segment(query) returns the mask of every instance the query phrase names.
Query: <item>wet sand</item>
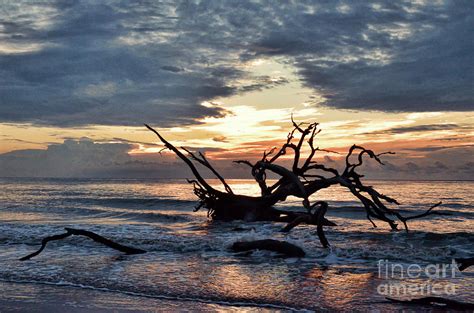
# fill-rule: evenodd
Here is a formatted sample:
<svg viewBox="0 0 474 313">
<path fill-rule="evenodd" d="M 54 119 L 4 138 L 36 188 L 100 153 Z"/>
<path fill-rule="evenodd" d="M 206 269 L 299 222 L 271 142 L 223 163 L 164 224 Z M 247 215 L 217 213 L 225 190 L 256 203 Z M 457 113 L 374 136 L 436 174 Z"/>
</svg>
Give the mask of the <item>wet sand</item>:
<svg viewBox="0 0 474 313">
<path fill-rule="evenodd" d="M 207 312 L 268 312 L 272 310 L 266 308 L 256 307 L 223 305 L 219 304 L 204 303 L 193 301 L 184 301 L 149 298 L 96 290 L 92 290 L 70 287 L 40 284 L 0 282 L 0 313 L 13 312 L 46 312 L 50 313 L 77 312 L 115 312 L 119 313 L 132 312 L 194 312 L 198 311 Z"/>
</svg>

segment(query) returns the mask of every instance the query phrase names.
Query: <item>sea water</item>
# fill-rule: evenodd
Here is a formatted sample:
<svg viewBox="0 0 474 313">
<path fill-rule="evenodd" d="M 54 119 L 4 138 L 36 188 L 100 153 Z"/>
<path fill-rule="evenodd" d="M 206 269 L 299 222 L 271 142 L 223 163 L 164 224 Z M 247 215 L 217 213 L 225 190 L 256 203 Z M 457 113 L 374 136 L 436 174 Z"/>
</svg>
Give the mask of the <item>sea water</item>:
<svg viewBox="0 0 474 313">
<path fill-rule="evenodd" d="M 287 234 L 279 232 L 283 225 L 278 223 L 233 221 L 227 223 L 210 221 L 205 210 L 192 212 L 197 202 L 191 186 L 183 180 L 106 180 L 84 179 L 6 179 L 0 179 L 0 282 L 21 284 L 26 289 L 42 290 L 40 286 L 64 286 L 77 290 L 87 289 L 127 297 L 144 297 L 184 302 L 262 310 L 395 310 L 405 307 L 386 301 L 385 287 L 396 284 L 426 285 L 455 286 L 455 293 L 439 295 L 467 302 L 474 302 L 474 268 L 441 277 L 431 277 L 423 271 L 430 265 L 450 264 L 454 258 L 474 257 L 474 182 L 448 181 L 372 181 L 366 182 L 381 192 L 399 200 L 399 211 L 406 216 L 419 214 L 440 200 L 444 203 L 434 211 L 438 214 L 409 222 L 410 232 L 393 232 L 384 222 L 376 221 L 377 229 L 368 221 L 362 205 L 340 186 L 320 191 L 312 199 L 326 200 L 330 204 L 326 217 L 339 226 L 324 228 L 331 246 L 329 250 L 321 247 L 314 226 L 300 225 Z M 38 249 L 44 236 L 63 233 L 64 227 L 74 227 L 92 231 L 123 244 L 147 250 L 146 254 L 126 255 L 82 237 L 73 236 L 63 240 L 50 243 L 40 255 L 24 263 L 17 259 Z M 259 251 L 249 254 L 233 253 L 229 248 L 233 242 L 269 238 L 288 241 L 302 247 L 306 253 L 305 258 L 283 258 L 273 252 Z M 258 186 L 251 180 L 229 180 L 236 193 L 259 195 Z M 301 199 L 291 198 L 277 206 L 283 209 L 302 210 Z M 422 269 L 419 277 L 409 277 L 394 264 L 405 269 L 410 266 Z M 391 297 L 411 298 L 409 293 L 395 294 Z"/>
</svg>

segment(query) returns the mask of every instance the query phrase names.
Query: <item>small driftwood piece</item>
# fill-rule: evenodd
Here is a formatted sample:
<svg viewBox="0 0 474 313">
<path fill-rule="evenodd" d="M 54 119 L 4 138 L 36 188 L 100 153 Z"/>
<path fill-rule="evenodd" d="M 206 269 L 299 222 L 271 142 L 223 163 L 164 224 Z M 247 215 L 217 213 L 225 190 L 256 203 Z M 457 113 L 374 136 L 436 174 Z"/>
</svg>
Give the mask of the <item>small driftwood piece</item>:
<svg viewBox="0 0 474 313">
<path fill-rule="evenodd" d="M 474 303 L 469 303 L 438 297 L 427 297 L 415 299 L 407 300 L 403 300 L 386 297 L 386 299 L 392 302 L 407 304 L 412 305 L 431 305 L 429 306 L 437 305 L 441 306 L 446 309 L 461 310 L 474 310 Z"/>
<path fill-rule="evenodd" d="M 46 246 L 48 242 L 63 239 L 73 235 L 82 236 L 88 237 L 94 241 L 102 244 L 111 248 L 127 254 L 139 254 L 146 253 L 146 251 L 141 249 L 131 247 L 120 244 L 99 235 L 93 232 L 81 229 L 65 228 L 66 233 L 57 235 L 49 236 L 43 239 L 39 250 L 24 257 L 20 258 L 20 261 L 28 260 L 38 255 L 43 251 Z"/>
<path fill-rule="evenodd" d="M 232 250 L 236 252 L 240 252 L 254 250 L 265 250 L 272 251 L 283 254 L 288 257 L 304 257 L 305 253 L 303 249 L 293 244 L 284 241 L 280 241 L 271 239 L 263 239 L 265 240 L 245 241 L 239 242 L 235 242 L 231 247 Z"/>
<path fill-rule="evenodd" d="M 458 267 L 461 272 L 469 267 L 474 265 L 474 258 L 459 258 L 455 259 L 458 264 Z"/>
</svg>

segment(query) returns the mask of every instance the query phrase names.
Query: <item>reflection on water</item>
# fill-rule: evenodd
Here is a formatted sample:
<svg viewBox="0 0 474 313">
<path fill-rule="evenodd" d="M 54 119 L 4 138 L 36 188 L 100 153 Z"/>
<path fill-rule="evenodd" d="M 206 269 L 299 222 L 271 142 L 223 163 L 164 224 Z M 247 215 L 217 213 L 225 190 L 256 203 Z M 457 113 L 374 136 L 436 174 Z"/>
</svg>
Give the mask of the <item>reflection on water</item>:
<svg viewBox="0 0 474 313">
<path fill-rule="evenodd" d="M 329 218 L 337 223 L 337 227 L 327 228 L 327 235 L 332 245 L 331 251 L 321 248 L 314 227 L 301 225 L 288 234 L 279 233 L 281 225 L 268 223 L 217 223 L 208 221 L 205 212 L 192 213 L 195 198 L 189 185 L 173 181 L 0 180 L 0 280 L 38 282 L 110 290 L 125 296 L 114 296 L 116 306 L 138 302 L 126 294 L 137 294 L 160 298 L 169 297 L 179 307 L 179 299 L 251 305 L 272 305 L 283 308 L 292 308 L 364 310 L 369 309 L 387 310 L 401 307 L 386 303 L 383 296 L 377 293 L 377 286 L 385 281 L 377 276 L 377 261 L 383 259 L 408 264 L 449 263 L 453 257 L 471 257 L 474 249 L 472 182 L 371 182 L 382 192 L 400 199 L 403 215 L 417 214 L 441 199 L 445 204 L 438 209 L 445 215 L 436 215 L 410 223 L 411 233 L 392 232 L 380 222 L 379 228 L 372 228 L 360 207 L 350 194 L 339 188 L 323 190 L 316 197 L 330 201 Z M 64 225 L 88 229 L 124 243 L 146 249 L 148 254 L 132 256 L 122 255 L 84 238 L 72 237 L 59 242 L 50 243 L 41 255 L 27 262 L 18 262 L 18 258 L 35 250 L 43 236 L 61 232 Z M 284 259 L 268 252 L 257 251 L 247 257 L 231 253 L 228 248 L 235 240 L 272 238 L 290 241 L 302 247 L 307 253 L 307 257 L 300 259 Z M 449 281 L 458 285 L 457 299 L 474 302 L 473 269 Z M 13 297 L 19 301 L 42 297 L 52 290 L 27 283 L 21 285 L 32 289 L 31 295 L 18 293 Z M 252 181 L 231 181 L 235 193 L 259 194 L 258 187 Z M 284 207 L 301 209 L 301 201 L 291 197 Z M 99 292 L 94 298 L 94 305 L 101 305 L 101 297 Z M 212 310 L 220 311 L 220 307 L 216 303 Z M 103 307 L 113 304 L 104 300 Z"/>
<path fill-rule="evenodd" d="M 368 291 L 375 291 L 371 287 L 372 280 L 374 273 L 369 273 L 333 272 L 326 272 L 322 280 L 322 296 L 325 302 L 335 308 L 342 307 L 347 307 L 348 304 L 358 301 L 363 301 L 367 296 Z"/>
</svg>

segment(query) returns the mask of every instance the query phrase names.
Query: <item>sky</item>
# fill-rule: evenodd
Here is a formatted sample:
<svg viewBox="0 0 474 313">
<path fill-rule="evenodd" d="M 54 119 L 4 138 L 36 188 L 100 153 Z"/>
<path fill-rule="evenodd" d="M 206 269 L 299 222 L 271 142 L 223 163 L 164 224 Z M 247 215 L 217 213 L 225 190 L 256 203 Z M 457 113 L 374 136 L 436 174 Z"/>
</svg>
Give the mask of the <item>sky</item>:
<svg viewBox="0 0 474 313">
<path fill-rule="evenodd" d="M 202 151 L 227 177 L 250 178 L 248 170 L 231 162 L 237 159 L 256 160 L 266 150 L 283 144 L 291 127 L 290 115 L 298 121 L 319 122 L 318 146 L 342 153 L 320 153 L 318 161 L 339 168 L 344 152 L 354 143 L 381 152 L 389 150 L 397 153 L 385 156 L 385 167 L 368 162 L 364 169 L 370 179 L 474 179 L 474 78 L 473 45 L 474 1 L 153 1 L 0 1 L 0 176 L 29 177 L 190 177 L 189 171 L 170 153 L 158 153 L 162 147 L 143 124 L 150 123 L 175 145 Z"/>
</svg>

